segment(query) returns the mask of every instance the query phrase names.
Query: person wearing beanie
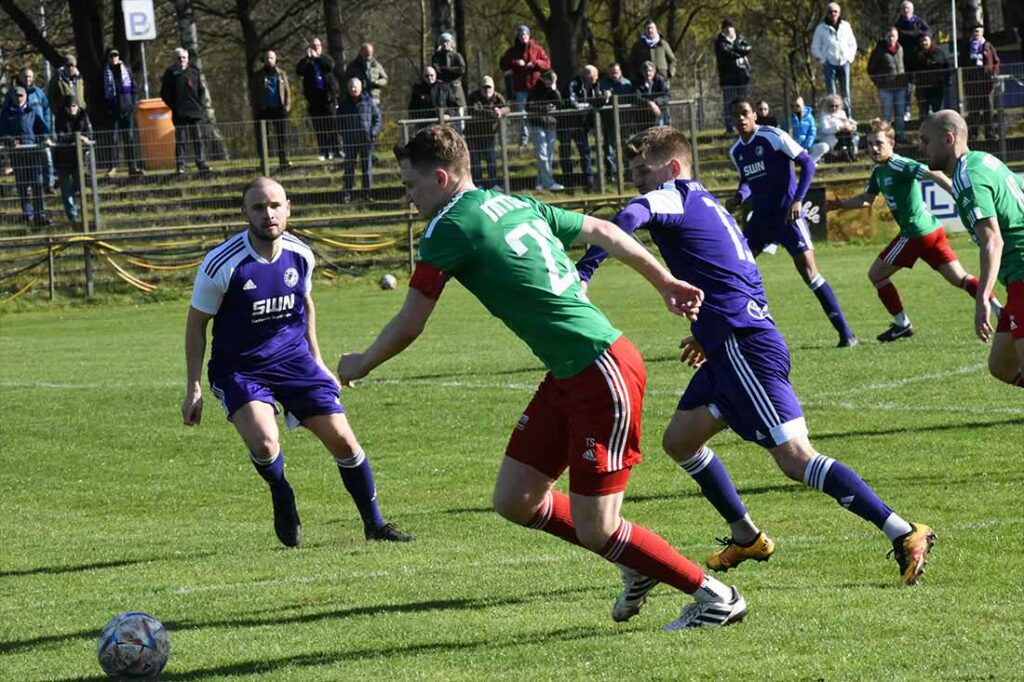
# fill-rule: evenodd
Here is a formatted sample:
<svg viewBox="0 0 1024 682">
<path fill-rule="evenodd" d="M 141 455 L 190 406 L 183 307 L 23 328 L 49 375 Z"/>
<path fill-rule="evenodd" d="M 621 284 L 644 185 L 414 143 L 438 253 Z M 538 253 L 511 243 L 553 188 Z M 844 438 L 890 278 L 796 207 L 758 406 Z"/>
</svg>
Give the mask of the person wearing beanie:
<svg viewBox="0 0 1024 682">
<path fill-rule="evenodd" d="M 466 73 L 466 62 L 463 56 L 456 51 L 454 38 L 451 33 L 444 32 L 440 35 L 437 47 L 431 58 L 431 64 L 435 69 L 440 81 L 448 84 L 459 104 L 460 113 L 465 110 L 466 100 L 461 80 Z"/>
</svg>

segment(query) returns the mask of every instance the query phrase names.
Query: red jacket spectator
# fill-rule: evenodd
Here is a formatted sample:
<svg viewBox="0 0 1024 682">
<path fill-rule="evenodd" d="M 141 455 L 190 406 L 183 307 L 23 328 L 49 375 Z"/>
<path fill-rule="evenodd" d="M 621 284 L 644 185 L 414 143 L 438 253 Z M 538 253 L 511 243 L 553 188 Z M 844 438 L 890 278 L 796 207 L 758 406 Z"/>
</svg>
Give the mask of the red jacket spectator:
<svg viewBox="0 0 1024 682">
<path fill-rule="evenodd" d="M 505 53 L 501 59 L 500 66 L 503 70 L 511 70 L 513 76 L 514 90 L 519 92 L 530 91 L 540 78 L 541 74 L 545 72 L 551 68 L 551 62 L 544 48 L 531 39 L 529 27 L 519 25 L 515 42 Z"/>
</svg>

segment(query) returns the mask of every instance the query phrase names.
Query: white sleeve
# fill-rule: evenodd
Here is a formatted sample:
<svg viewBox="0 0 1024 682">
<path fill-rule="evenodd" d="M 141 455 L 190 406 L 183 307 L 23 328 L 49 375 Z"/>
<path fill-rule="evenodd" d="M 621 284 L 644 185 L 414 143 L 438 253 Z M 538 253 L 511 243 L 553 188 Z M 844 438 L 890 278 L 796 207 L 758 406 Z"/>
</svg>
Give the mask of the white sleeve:
<svg viewBox="0 0 1024 682">
<path fill-rule="evenodd" d="M 312 274 L 315 267 L 315 257 L 311 249 L 308 249 L 303 252 L 303 256 L 307 263 L 307 268 L 304 283 L 304 291 L 307 296 L 311 294 L 312 288 Z"/>
<path fill-rule="evenodd" d="M 845 62 L 851 63 L 855 60 L 857 51 L 857 44 L 855 35 L 848 21 L 845 25 L 841 24 L 841 28 L 845 28 L 840 42 L 842 49 Z"/>
<path fill-rule="evenodd" d="M 772 134 L 766 135 L 775 150 L 783 152 L 792 159 L 796 158 L 805 151 L 789 134 L 782 130 L 773 128 L 774 135 Z"/>
<path fill-rule="evenodd" d="M 191 301 L 191 307 L 210 315 L 217 315 L 227 288 L 227 279 L 222 283 L 211 278 L 206 274 L 204 268 L 205 260 L 196 275 Z M 223 267 L 222 271 L 229 268 Z"/>
</svg>

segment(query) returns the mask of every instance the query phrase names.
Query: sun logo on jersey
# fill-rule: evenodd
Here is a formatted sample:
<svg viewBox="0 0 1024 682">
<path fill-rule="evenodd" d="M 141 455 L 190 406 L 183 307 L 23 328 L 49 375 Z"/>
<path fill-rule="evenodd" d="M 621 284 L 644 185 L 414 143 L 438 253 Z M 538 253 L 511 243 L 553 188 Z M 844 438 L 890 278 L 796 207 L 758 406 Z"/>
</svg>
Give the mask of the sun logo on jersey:
<svg viewBox="0 0 1024 682">
<path fill-rule="evenodd" d="M 284 282 L 286 286 L 290 287 L 294 287 L 298 282 L 299 276 L 297 270 L 294 268 L 288 268 L 284 273 Z"/>
</svg>

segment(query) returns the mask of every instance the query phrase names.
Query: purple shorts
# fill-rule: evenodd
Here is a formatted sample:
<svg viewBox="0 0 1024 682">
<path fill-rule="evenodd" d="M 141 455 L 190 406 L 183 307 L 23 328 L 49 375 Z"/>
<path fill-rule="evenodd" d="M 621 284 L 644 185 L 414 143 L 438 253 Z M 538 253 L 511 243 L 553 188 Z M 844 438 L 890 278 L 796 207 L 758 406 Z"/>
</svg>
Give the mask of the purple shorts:
<svg viewBox="0 0 1024 682">
<path fill-rule="evenodd" d="M 279 412 L 276 403 L 280 402 L 286 414 L 286 426 L 293 429 L 308 417 L 344 412 L 338 387 L 333 378 L 310 354 L 305 353 L 261 369 L 241 371 L 217 371 L 211 366 L 208 376 L 212 391 L 222 404 L 229 420 L 234 412 L 249 402 L 260 401 L 274 406 L 275 414 Z"/>
<path fill-rule="evenodd" d="M 742 438 L 769 449 L 797 437 L 808 434 L 801 407 L 789 379 L 790 355 L 783 337 L 774 328 L 732 333 L 696 372 L 679 402 L 677 410 L 691 410 L 705 405 L 716 418 L 723 420 Z"/>
<path fill-rule="evenodd" d="M 766 245 L 773 243 L 781 244 L 792 256 L 814 249 L 807 223 L 806 217 L 802 216 L 796 222 L 790 221 L 786 215 L 759 214 L 755 211 L 747 222 L 744 230 L 744 234 L 752 251 L 756 254 L 762 251 Z"/>
</svg>

